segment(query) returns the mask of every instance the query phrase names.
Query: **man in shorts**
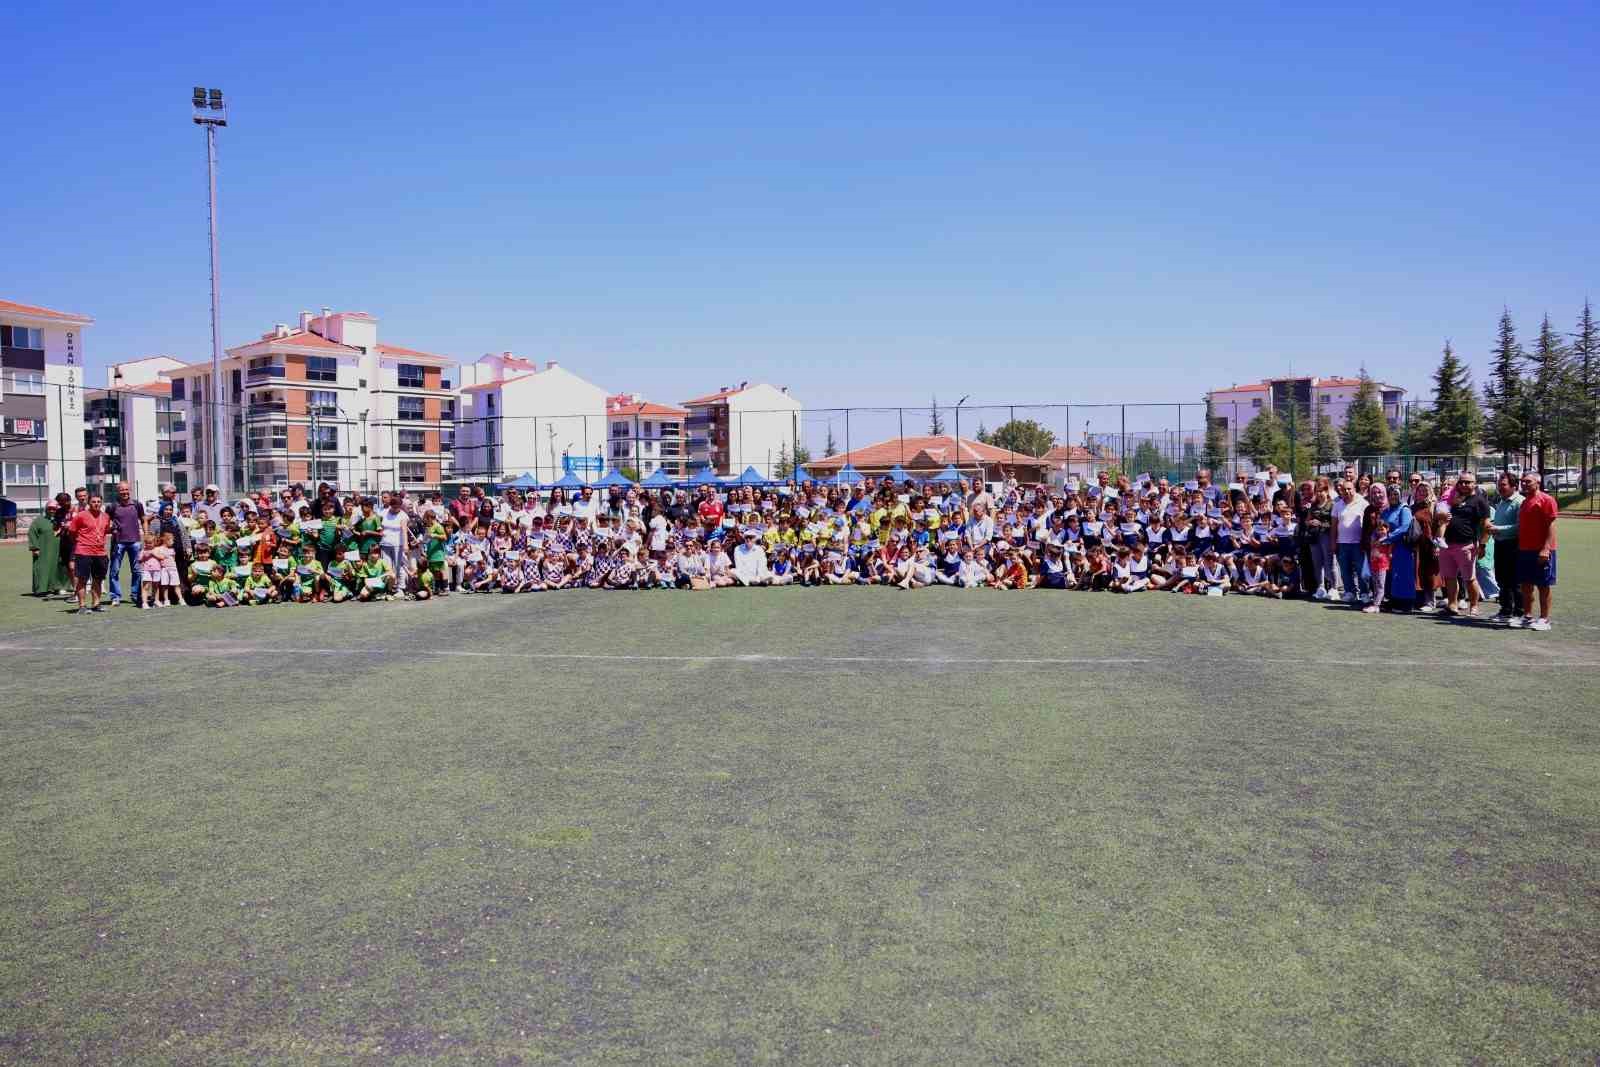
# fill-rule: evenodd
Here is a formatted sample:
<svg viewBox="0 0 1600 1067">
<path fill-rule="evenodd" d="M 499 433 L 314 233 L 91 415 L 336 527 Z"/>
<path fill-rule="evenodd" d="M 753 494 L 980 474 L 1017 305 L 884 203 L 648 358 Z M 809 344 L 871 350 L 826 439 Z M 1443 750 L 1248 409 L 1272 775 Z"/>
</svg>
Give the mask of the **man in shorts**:
<svg viewBox="0 0 1600 1067">
<path fill-rule="evenodd" d="M 1544 631 L 1551 630 L 1550 611 L 1557 570 L 1556 557 L 1557 538 L 1554 526 L 1558 510 L 1554 498 L 1542 490 L 1542 478 L 1537 472 L 1528 471 L 1521 476 L 1521 489 L 1524 499 L 1518 514 L 1517 531 L 1517 578 L 1521 591 L 1524 615 L 1507 620 L 1510 627 Z M 1532 616 L 1534 590 L 1538 592 L 1539 618 Z"/>
<path fill-rule="evenodd" d="M 63 529 L 73 539 L 73 570 L 79 614 L 104 611 L 101 603 L 102 587 L 109 570 L 108 546 L 111 517 L 104 511 L 102 498 L 97 495 L 90 495 L 87 509 L 73 514 Z M 84 602 L 86 589 L 90 594 L 88 603 Z"/>
</svg>

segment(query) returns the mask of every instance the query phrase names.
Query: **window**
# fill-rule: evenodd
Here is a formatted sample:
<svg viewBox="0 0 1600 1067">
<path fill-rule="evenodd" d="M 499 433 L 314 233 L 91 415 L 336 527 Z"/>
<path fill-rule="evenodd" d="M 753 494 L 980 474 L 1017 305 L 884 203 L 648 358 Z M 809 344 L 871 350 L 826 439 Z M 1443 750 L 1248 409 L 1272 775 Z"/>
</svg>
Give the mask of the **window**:
<svg viewBox="0 0 1600 1067">
<path fill-rule="evenodd" d="M 4 432 L 8 435 L 41 439 L 45 436 L 45 421 L 41 419 L 5 417 L 3 421 Z"/>
<path fill-rule="evenodd" d="M 0 345 L 20 349 L 43 350 L 44 346 L 41 329 L 16 326 L 0 326 Z"/>
<path fill-rule="evenodd" d="M 286 460 L 254 460 L 250 465 L 250 477 L 252 484 L 286 484 L 288 480 L 288 464 Z"/>
<path fill-rule="evenodd" d="M 454 420 L 456 411 L 454 399 L 445 399 L 441 401 L 441 418 L 445 420 Z M 447 382 L 445 388 L 449 387 Z"/>
<path fill-rule="evenodd" d="M 316 356 L 308 356 L 306 363 L 306 380 L 318 382 L 337 382 L 337 361 L 334 357 Z"/>
<path fill-rule="evenodd" d="M 485 442 L 490 445 L 496 444 L 496 429 L 497 423 L 491 419 L 485 421 L 484 426 Z"/>
<path fill-rule="evenodd" d="M 1261 398 L 1255 398 L 1251 400 L 1252 407 L 1257 409 L 1261 408 L 1263 403 Z"/>
<path fill-rule="evenodd" d="M 307 395 L 308 413 L 320 415 L 336 415 L 338 411 L 337 392 L 329 390 L 310 390 Z"/>
<path fill-rule="evenodd" d="M 424 372 L 422 366 L 409 364 L 399 364 L 397 368 L 399 388 L 424 388 Z"/>
<path fill-rule="evenodd" d="M 47 484 L 47 464 L 43 462 L 6 462 L 4 466 L 5 481 L 8 486 L 41 486 Z"/>
<path fill-rule="evenodd" d="M 486 395 L 486 401 L 487 411 L 492 415 L 495 411 L 496 404 L 495 401 L 495 397 L 492 393 Z"/>
<path fill-rule="evenodd" d="M 339 447 L 338 432 L 338 426 L 318 425 L 312 429 L 310 441 L 310 448 L 319 451 L 337 451 Z"/>
<path fill-rule="evenodd" d="M 253 424 L 248 427 L 248 438 L 250 451 L 264 451 L 270 449 L 287 449 L 287 425 L 283 423 L 277 424 Z"/>
<path fill-rule="evenodd" d="M 627 455 L 626 444 L 622 442 L 612 441 L 610 449 L 610 455 L 612 459 L 618 459 L 623 458 Z"/>
<path fill-rule="evenodd" d="M 611 425 L 611 431 L 612 437 L 616 438 L 625 437 L 627 434 L 627 423 L 619 421 L 613 421 Z"/>
<path fill-rule="evenodd" d="M 187 450 L 185 444 L 179 443 L 171 447 L 170 452 L 169 463 L 176 465 L 187 463 Z"/>
<path fill-rule="evenodd" d="M 421 430 L 397 430 L 397 443 L 398 451 L 402 453 L 420 453 L 426 451 L 426 433 Z"/>
<path fill-rule="evenodd" d="M 285 374 L 285 368 L 283 363 L 278 361 L 275 356 L 252 358 L 247 365 L 247 378 L 252 381 L 256 381 L 266 378 L 283 378 Z"/>
<path fill-rule="evenodd" d="M 440 449 L 446 451 L 453 450 L 455 446 L 455 432 L 454 428 L 448 428 L 439 430 L 440 442 Z"/>
<path fill-rule="evenodd" d="M 399 470 L 399 479 L 402 484 L 410 484 L 425 483 L 427 476 L 427 464 L 420 462 L 402 462 L 398 464 Z"/>
<path fill-rule="evenodd" d="M 43 372 L 12 369 L 6 369 L 3 375 L 3 392 L 7 394 L 44 395 L 45 385 Z"/>
<path fill-rule="evenodd" d="M 650 436 L 653 431 L 653 425 L 651 421 L 647 421 L 642 424 L 642 431 L 644 436 Z"/>
<path fill-rule="evenodd" d="M 337 485 L 340 474 L 340 466 L 338 460 L 318 460 L 313 465 L 312 478 L 319 482 L 325 481 Z"/>
<path fill-rule="evenodd" d="M 171 379 L 171 398 L 174 400 L 184 400 L 186 397 L 186 379 L 180 377 Z"/>
</svg>

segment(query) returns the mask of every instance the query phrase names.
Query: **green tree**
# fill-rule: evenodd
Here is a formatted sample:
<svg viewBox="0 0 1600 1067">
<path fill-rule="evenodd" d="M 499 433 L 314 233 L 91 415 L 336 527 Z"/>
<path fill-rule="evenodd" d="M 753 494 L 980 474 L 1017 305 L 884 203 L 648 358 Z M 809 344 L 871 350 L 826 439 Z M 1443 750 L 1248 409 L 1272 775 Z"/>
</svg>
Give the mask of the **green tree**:
<svg viewBox="0 0 1600 1067">
<path fill-rule="evenodd" d="M 1003 424 L 987 437 L 986 443 L 1035 457 L 1041 456 L 1055 444 L 1054 433 L 1031 419 L 1013 419 Z"/>
<path fill-rule="evenodd" d="M 812 458 L 809 448 L 800 442 L 796 441 L 793 448 L 792 455 L 792 461 L 795 466 L 803 466 L 810 463 Z"/>
<path fill-rule="evenodd" d="M 1581 454 L 1580 483 L 1585 492 L 1589 489 L 1590 455 L 1600 431 L 1600 326 L 1595 323 L 1590 302 L 1586 299 L 1578 324 L 1578 330 L 1572 335 L 1571 360 L 1574 383 L 1574 400 L 1572 416 L 1574 441 L 1570 447 Z"/>
<path fill-rule="evenodd" d="M 1528 389 L 1528 431 L 1538 471 L 1546 470 L 1546 452 L 1557 445 L 1562 433 L 1563 416 L 1572 405 L 1572 378 L 1569 372 L 1569 354 L 1566 346 L 1546 315 L 1542 319 L 1539 334 L 1532 351 L 1527 354 L 1529 374 Z"/>
<path fill-rule="evenodd" d="M 793 476 L 795 466 L 786 441 L 779 445 L 780 447 L 772 476 L 776 480 L 786 480 Z"/>
<path fill-rule="evenodd" d="M 1130 469 L 1136 473 L 1148 473 L 1158 477 L 1168 470 L 1169 464 L 1151 440 L 1141 440 L 1134 452 L 1130 461 Z"/>
<path fill-rule="evenodd" d="M 991 443 L 989 434 L 981 420 L 976 432 L 975 439 L 980 443 Z"/>
<path fill-rule="evenodd" d="M 1240 454 L 1249 457 L 1259 469 L 1271 464 L 1281 467 L 1287 467 L 1288 443 L 1282 421 L 1271 407 L 1263 407 L 1251 420 L 1239 435 L 1236 445 Z"/>
<path fill-rule="evenodd" d="M 943 436 L 946 432 L 942 415 L 935 395 L 932 399 L 932 403 L 928 433 L 932 436 Z"/>
<path fill-rule="evenodd" d="M 1482 430 L 1482 420 L 1469 370 L 1456 356 L 1448 340 L 1444 346 L 1440 364 L 1434 374 L 1434 396 L 1432 408 L 1421 434 L 1413 432 L 1411 436 L 1429 453 L 1466 458 L 1474 451 Z"/>
<path fill-rule="evenodd" d="M 824 448 L 824 457 L 830 457 L 837 454 L 838 450 L 830 423 L 827 430 Z"/>
<path fill-rule="evenodd" d="M 1214 415 L 1212 399 L 1208 394 L 1206 401 L 1205 426 L 1206 430 L 1203 449 L 1200 456 L 1200 465 L 1216 472 L 1223 472 L 1228 462 L 1229 448 L 1228 433 L 1223 421 Z M 1227 477 L 1221 477 L 1222 482 L 1227 482 Z"/>
<path fill-rule="evenodd" d="M 1491 354 L 1489 373 L 1483 386 L 1484 440 L 1488 447 L 1501 454 L 1503 468 L 1509 461 L 1510 454 L 1524 448 L 1526 432 L 1526 416 L 1521 366 L 1524 351 L 1517 339 L 1514 322 L 1508 309 L 1504 309 L 1499 322 L 1496 343 Z"/>
<path fill-rule="evenodd" d="M 1339 435 L 1335 429 L 1331 417 L 1323 413 L 1317 419 L 1311 443 L 1313 462 L 1319 467 L 1338 463 L 1342 457 Z"/>
<path fill-rule="evenodd" d="M 1392 452 L 1394 444 L 1393 436 L 1385 417 L 1375 384 L 1363 365 L 1360 371 L 1357 391 L 1347 411 L 1341 439 L 1342 450 L 1347 458 L 1359 460 L 1364 457 L 1382 456 Z"/>
<path fill-rule="evenodd" d="M 640 474 L 637 468 L 632 466 L 621 466 L 617 470 L 622 476 L 636 482 L 641 480 Z"/>
</svg>

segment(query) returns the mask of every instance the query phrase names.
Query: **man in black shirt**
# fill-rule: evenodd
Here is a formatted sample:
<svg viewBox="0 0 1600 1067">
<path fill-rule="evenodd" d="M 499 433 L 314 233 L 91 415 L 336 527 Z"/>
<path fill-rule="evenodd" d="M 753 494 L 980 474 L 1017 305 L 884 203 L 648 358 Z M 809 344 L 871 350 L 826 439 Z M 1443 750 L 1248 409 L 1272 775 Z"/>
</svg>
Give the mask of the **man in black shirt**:
<svg viewBox="0 0 1600 1067">
<path fill-rule="evenodd" d="M 1444 532 L 1445 547 L 1440 554 L 1440 574 L 1443 581 L 1447 614 L 1461 613 L 1460 596 L 1464 592 L 1468 601 L 1467 616 L 1475 616 L 1480 598 L 1480 591 L 1475 580 L 1475 561 L 1487 534 L 1492 508 L 1484 494 L 1477 489 L 1474 475 L 1465 472 L 1458 478 L 1450 506 L 1451 510 Z"/>
</svg>

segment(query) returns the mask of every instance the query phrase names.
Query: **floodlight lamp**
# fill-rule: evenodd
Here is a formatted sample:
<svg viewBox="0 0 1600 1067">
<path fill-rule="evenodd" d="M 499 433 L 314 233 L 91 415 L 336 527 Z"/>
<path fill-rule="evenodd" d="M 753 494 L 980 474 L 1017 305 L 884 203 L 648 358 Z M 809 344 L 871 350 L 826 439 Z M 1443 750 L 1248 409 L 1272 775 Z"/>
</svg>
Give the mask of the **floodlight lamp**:
<svg viewBox="0 0 1600 1067">
<path fill-rule="evenodd" d="M 206 88 L 197 86 L 193 90 L 192 102 L 195 107 L 205 107 L 207 98 Z"/>
<path fill-rule="evenodd" d="M 223 92 L 219 89 L 213 88 L 209 90 L 209 105 L 212 110 L 221 110 L 223 107 Z"/>
</svg>

